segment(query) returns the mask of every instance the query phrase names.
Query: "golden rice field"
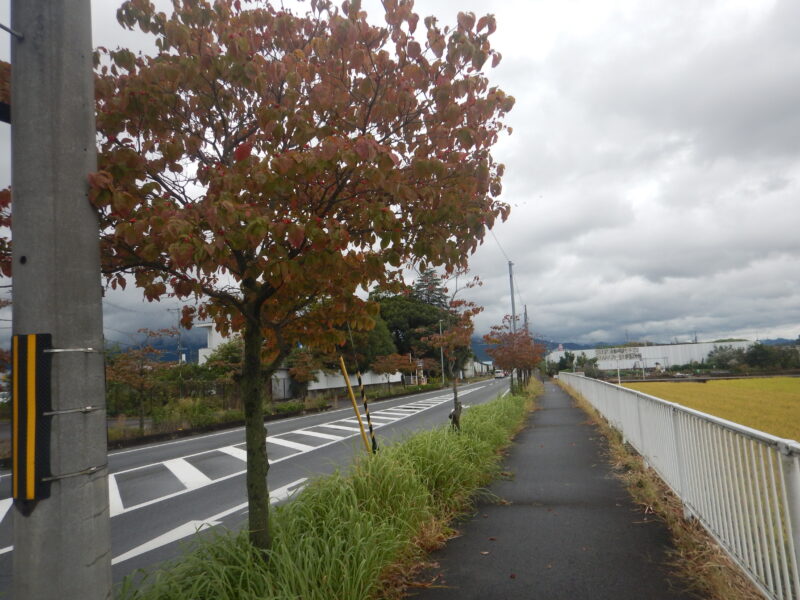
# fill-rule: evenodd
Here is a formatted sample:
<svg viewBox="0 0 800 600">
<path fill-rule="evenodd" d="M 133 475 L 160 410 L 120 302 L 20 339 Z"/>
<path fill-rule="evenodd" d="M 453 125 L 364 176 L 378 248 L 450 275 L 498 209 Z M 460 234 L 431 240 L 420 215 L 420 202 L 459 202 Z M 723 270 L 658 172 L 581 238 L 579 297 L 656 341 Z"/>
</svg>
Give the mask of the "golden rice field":
<svg viewBox="0 0 800 600">
<path fill-rule="evenodd" d="M 648 394 L 766 432 L 779 437 L 800 440 L 800 378 L 776 377 L 764 378 L 710 381 L 706 383 L 686 382 L 674 383 L 658 382 L 627 383 L 625 387 L 638 390 Z"/>
</svg>

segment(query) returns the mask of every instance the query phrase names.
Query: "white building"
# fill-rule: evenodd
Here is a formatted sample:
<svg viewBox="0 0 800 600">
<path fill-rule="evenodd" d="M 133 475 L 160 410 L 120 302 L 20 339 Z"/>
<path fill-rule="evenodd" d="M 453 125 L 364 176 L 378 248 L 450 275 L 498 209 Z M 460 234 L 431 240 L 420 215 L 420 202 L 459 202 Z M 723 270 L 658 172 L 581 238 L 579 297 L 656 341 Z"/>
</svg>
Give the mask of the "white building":
<svg viewBox="0 0 800 600">
<path fill-rule="evenodd" d="M 213 323 L 201 323 L 196 326 L 207 330 L 207 347 L 199 349 L 198 360 L 199 364 L 204 364 L 212 352 L 222 344 L 229 340 L 221 335 L 215 328 Z M 283 367 L 276 370 L 272 377 L 272 397 L 277 400 L 291 398 L 291 379 L 288 368 Z M 345 388 L 344 377 L 339 373 L 327 373 L 322 370 L 315 373 L 317 381 L 308 382 L 308 391 L 316 391 L 328 389 Z M 362 374 L 362 382 L 366 385 L 393 383 L 399 382 L 403 379 L 400 373 L 390 374 L 377 374 L 370 371 Z M 355 374 L 349 374 L 351 381 L 351 385 L 355 386 L 357 380 Z"/>
<path fill-rule="evenodd" d="M 694 362 L 702 363 L 715 348 L 722 347 L 731 347 L 745 350 L 755 343 L 750 341 L 733 341 L 731 342 L 709 342 L 631 347 L 617 348 L 600 348 L 581 350 L 553 351 L 547 355 L 547 362 L 556 363 L 568 352 L 573 353 L 577 359 L 584 353 L 587 359 L 598 358 L 598 368 L 602 370 L 654 368 L 658 366 L 666 369 L 674 365 L 682 365 Z"/>
<path fill-rule="evenodd" d="M 201 323 L 196 325 L 197 328 L 206 330 L 207 336 L 206 348 L 200 348 L 198 352 L 198 363 L 201 365 L 207 361 L 210 355 L 215 349 L 228 340 L 217 331 L 213 323 Z"/>
<path fill-rule="evenodd" d="M 485 363 L 478 360 L 471 356 L 466 362 L 461 372 L 462 378 L 472 378 L 482 376 L 486 376 L 493 373 L 493 365 L 490 363 Z"/>
</svg>

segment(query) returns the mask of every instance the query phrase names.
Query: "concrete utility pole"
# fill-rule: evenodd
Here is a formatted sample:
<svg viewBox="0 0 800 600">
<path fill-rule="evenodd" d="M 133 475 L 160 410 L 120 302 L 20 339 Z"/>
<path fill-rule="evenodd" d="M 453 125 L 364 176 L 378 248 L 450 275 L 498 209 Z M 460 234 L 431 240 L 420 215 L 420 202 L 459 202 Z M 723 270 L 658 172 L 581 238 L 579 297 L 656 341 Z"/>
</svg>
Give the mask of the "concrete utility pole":
<svg viewBox="0 0 800 600">
<path fill-rule="evenodd" d="M 512 332 L 516 334 L 516 325 L 515 302 L 514 286 L 513 275 L 513 264 L 510 260 L 508 261 L 510 284 L 511 296 L 512 318 Z"/>
<path fill-rule="evenodd" d="M 55 2 L 48 0 L 12 0 L 12 28 L 23 37 L 11 39 L 12 89 L 13 297 L 13 334 L 52 334 L 50 381 L 51 408 L 42 418 L 49 421 L 52 429 L 37 431 L 36 444 L 49 445 L 49 497 L 28 501 L 15 500 L 12 597 L 22 600 L 52 600 L 66 598 L 94 600 L 111 598 L 110 535 L 107 472 L 106 421 L 98 221 L 87 199 L 87 174 L 96 170 L 93 71 L 90 0 Z"/>
<path fill-rule="evenodd" d="M 443 346 L 440 346 L 441 373 L 442 380 L 442 384 L 443 388 L 445 384 L 445 374 L 444 363 L 443 350 Z M 442 321 L 440 318 L 439 322 L 440 338 L 442 335 Z"/>
<path fill-rule="evenodd" d="M 527 305 L 524 305 L 524 328 L 527 334 L 529 332 L 528 320 Z"/>
</svg>

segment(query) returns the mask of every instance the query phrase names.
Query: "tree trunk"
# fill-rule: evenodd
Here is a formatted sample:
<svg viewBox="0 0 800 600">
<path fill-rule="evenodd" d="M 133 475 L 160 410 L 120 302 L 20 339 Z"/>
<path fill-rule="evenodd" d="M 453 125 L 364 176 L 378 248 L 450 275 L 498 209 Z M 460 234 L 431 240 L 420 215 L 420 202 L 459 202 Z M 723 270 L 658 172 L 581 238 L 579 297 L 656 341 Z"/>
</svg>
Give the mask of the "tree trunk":
<svg viewBox="0 0 800 600">
<path fill-rule="evenodd" d="M 244 407 L 247 456 L 246 484 L 249 509 L 249 539 L 255 547 L 265 551 L 270 548 L 271 540 L 269 530 L 269 497 L 267 485 L 267 474 L 269 467 L 266 450 L 266 431 L 264 425 L 264 415 L 262 394 L 263 386 L 261 370 L 261 349 L 263 338 L 259 327 L 248 322 L 244 331 L 244 351 L 241 382 L 241 390 Z"/>
</svg>

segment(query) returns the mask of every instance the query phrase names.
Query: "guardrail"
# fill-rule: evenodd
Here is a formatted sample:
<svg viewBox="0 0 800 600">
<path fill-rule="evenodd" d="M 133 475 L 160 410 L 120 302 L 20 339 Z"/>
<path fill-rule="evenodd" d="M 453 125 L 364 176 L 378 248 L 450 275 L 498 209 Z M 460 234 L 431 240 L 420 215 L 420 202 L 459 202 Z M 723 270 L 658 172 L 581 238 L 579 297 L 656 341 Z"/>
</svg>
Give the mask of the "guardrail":
<svg viewBox="0 0 800 600">
<path fill-rule="evenodd" d="M 559 373 L 561 381 L 580 394 L 602 414 L 642 456 L 682 501 L 687 515 L 697 519 L 748 575 L 767 597 L 779 600 L 800 600 L 800 443 L 783 439 L 627 388 L 569 373 Z"/>
</svg>

